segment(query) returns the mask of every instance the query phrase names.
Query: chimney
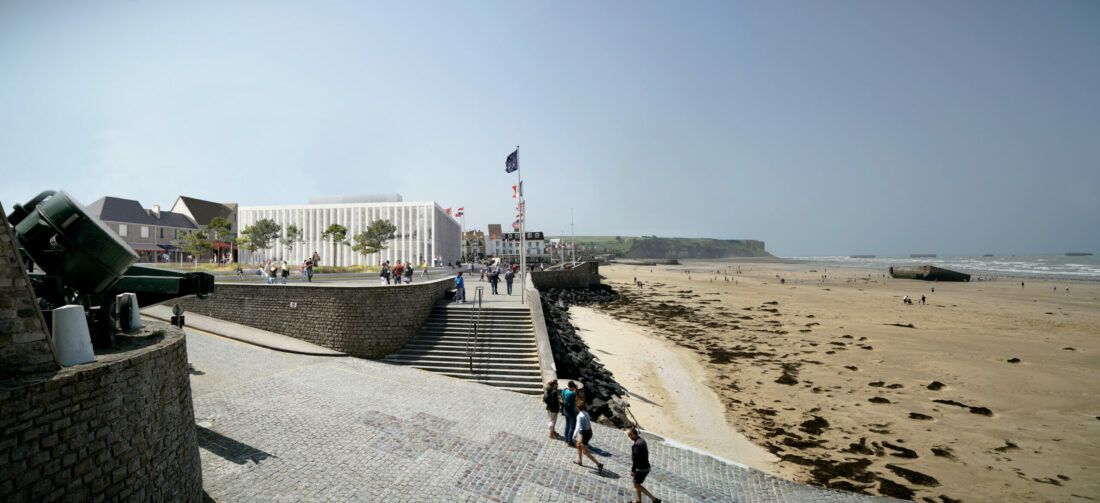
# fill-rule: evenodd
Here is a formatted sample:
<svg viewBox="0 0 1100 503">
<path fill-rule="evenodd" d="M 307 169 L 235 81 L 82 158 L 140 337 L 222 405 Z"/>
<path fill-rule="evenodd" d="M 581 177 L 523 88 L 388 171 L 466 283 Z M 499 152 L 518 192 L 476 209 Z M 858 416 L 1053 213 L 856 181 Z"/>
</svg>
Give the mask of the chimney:
<svg viewBox="0 0 1100 503">
<path fill-rule="evenodd" d="M 159 204 L 154 204 L 151 209 L 151 212 L 155 218 L 159 219 L 160 217 L 160 208 Z"/>
</svg>

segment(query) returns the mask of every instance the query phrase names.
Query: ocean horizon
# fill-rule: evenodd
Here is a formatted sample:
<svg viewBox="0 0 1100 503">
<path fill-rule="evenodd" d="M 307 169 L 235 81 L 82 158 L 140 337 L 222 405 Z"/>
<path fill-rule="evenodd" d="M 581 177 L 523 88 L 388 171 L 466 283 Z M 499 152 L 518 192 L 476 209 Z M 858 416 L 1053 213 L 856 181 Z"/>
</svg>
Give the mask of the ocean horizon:
<svg viewBox="0 0 1100 503">
<path fill-rule="evenodd" d="M 888 256 L 877 256 L 873 258 L 854 258 L 850 256 L 792 256 L 783 258 L 809 262 L 862 268 L 883 269 L 896 265 L 931 265 L 968 273 L 975 276 L 1089 280 L 1100 281 L 1100 256 L 1070 256 L 1050 254 L 1022 255 L 995 255 L 991 257 L 976 255 L 947 255 L 932 257 Z"/>
</svg>

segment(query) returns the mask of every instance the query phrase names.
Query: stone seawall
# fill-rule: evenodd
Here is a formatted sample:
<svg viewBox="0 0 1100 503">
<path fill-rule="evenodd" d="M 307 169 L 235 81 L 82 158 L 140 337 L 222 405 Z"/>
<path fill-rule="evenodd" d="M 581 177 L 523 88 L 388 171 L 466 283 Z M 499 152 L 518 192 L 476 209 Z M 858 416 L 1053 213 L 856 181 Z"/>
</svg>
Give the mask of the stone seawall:
<svg viewBox="0 0 1100 503">
<path fill-rule="evenodd" d="M 218 284 L 215 296 L 202 300 L 193 298 L 179 299 L 179 303 L 188 311 L 296 338 L 361 358 L 380 358 L 399 349 L 416 336 L 435 304 L 444 298 L 453 286 L 453 278 L 449 278 L 398 286 L 359 286 L 324 284 L 311 285 L 307 284 L 272 285 L 260 284 Z"/>
<path fill-rule="evenodd" d="M 598 262 L 585 262 L 569 270 L 534 271 L 530 273 L 533 284 L 540 290 L 557 289 L 581 289 L 593 287 L 600 284 L 600 278 L 598 266 Z"/>
<path fill-rule="evenodd" d="M 150 323 L 139 337 L 120 336 L 116 349 L 97 356 L 97 362 L 65 368 L 59 371 L 27 375 L 0 381 L 0 501 L 203 501 L 202 479 L 183 332 L 172 326 Z"/>
<path fill-rule="evenodd" d="M 0 376 L 34 372 L 56 370 L 60 367 L 55 361 L 47 336 L 43 316 L 37 304 L 23 264 L 18 254 L 16 239 L 7 219 L 4 208 L 0 204 Z"/>
</svg>

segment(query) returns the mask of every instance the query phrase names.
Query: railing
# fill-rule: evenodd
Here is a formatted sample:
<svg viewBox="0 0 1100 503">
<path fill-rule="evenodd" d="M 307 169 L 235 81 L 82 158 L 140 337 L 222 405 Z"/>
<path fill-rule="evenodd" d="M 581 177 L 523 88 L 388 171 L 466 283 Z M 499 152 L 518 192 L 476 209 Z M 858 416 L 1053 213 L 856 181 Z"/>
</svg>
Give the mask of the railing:
<svg viewBox="0 0 1100 503">
<path fill-rule="evenodd" d="M 471 308 L 474 312 L 473 321 L 469 330 L 466 345 L 466 352 L 469 362 L 470 373 L 474 374 L 473 358 L 477 351 L 478 345 L 479 326 L 482 310 L 482 300 L 484 287 L 479 286 L 475 288 L 474 300 L 471 304 Z"/>
</svg>

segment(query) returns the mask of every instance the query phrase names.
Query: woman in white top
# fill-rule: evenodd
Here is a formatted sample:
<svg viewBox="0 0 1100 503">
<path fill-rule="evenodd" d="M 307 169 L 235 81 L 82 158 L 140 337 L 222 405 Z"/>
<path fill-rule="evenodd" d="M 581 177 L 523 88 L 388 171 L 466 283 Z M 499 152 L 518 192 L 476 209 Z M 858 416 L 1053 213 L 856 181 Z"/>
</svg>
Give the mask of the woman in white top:
<svg viewBox="0 0 1100 503">
<path fill-rule="evenodd" d="M 602 474 L 603 464 L 598 462 L 590 452 L 587 447 L 592 436 L 592 425 L 584 403 L 579 401 L 576 408 L 578 408 L 577 423 L 572 440 L 577 444 L 577 459 L 576 464 L 583 466 L 582 458 L 582 454 L 586 456 L 594 462 L 597 466 L 597 472 Z M 576 441 L 579 437 L 580 441 Z"/>
</svg>

